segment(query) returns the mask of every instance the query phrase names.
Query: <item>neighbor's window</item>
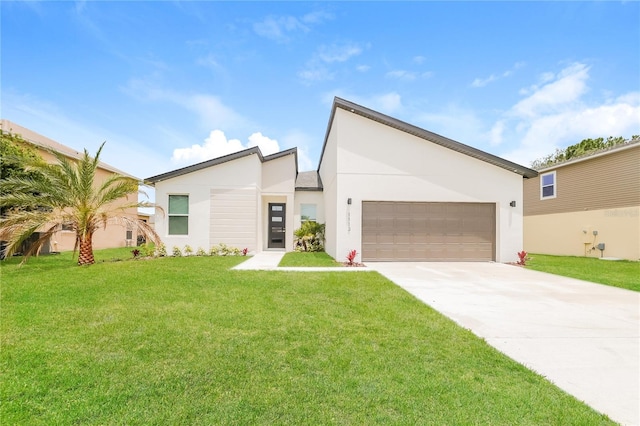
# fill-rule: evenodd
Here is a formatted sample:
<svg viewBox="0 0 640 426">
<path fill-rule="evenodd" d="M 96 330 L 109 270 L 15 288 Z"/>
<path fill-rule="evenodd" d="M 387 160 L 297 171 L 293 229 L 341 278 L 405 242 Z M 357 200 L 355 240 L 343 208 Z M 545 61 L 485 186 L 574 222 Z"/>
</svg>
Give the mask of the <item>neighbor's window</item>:
<svg viewBox="0 0 640 426">
<path fill-rule="evenodd" d="M 316 204 L 301 204 L 301 221 L 315 221 L 317 220 L 316 211 Z"/>
<path fill-rule="evenodd" d="M 168 235 L 188 235 L 188 225 L 189 203 L 189 195 L 169 195 L 169 205 L 168 212 L 169 220 Z"/>
<path fill-rule="evenodd" d="M 557 190 L 556 185 L 556 173 L 554 170 L 553 172 L 542 174 L 540 176 L 540 195 L 541 199 L 555 198 Z"/>
</svg>

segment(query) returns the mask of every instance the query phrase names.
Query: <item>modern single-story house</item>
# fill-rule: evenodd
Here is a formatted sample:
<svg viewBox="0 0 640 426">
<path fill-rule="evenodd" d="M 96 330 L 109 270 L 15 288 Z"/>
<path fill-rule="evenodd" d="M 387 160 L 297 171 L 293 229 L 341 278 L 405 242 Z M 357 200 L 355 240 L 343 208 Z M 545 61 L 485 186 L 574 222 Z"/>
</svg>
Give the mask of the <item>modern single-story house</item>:
<svg viewBox="0 0 640 426">
<path fill-rule="evenodd" d="M 34 148 L 45 161 L 54 162 L 56 158 L 47 150 L 54 150 L 73 160 L 81 159 L 83 153 L 69 147 L 6 119 L 1 119 L 0 124 L 3 132 L 19 135 L 24 141 Z M 92 248 L 96 249 L 122 247 L 136 245 L 137 237 L 135 230 L 129 230 L 119 224 L 108 224 L 106 228 L 99 228 L 94 235 Z M 40 253 L 44 254 L 54 251 L 68 251 L 74 249 L 76 237 L 75 231 L 63 229 L 54 234 L 49 243 L 43 246 Z M 117 174 L 130 177 L 137 180 L 139 179 L 100 161 L 95 179 L 101 181 L 113 174 Z M 126 212 L 133 217 L 138 217 L 138 212 L 135 207 Z M 35 233 L 30 240 L 25 243 L 29 244 L 38 239 L 38 233 Z M 123 198 L 121 203 L 129 203 L 132 201 Z"/>
<path fill-rule="evenodd" d="M 522 212 L 523 180 L 536 177 L 535 171 L 340 98 L 334 99 L 318 169 L 311 172 L 298 172 L 296 147 L 265 157 L 256 147 L 148 178 L 146 182 L 156 187 L 156 203 L 165 212 L 156 216 L 156 229 L 168 248 L 190 246 L 195 250 L 222 243 L 255 252 L 265 250 L 293 250 L 293 232 L 305 219 L 326 223 L 326 252 L 341 261 L 351 249 L 357 250 L 359 261 L 515 261 L 523 245 L 523 223 Z"/>
<path fill-rule="evenodd" d="M 563 255 L 622 258 L 632 260 L 640 260 L 640 139 L 636 139 L 606 150 L 592 153 L 544 168 L 539 170 L 539 176 L 524 182 L 524 247 L 528 252 Z"/>
</svg>

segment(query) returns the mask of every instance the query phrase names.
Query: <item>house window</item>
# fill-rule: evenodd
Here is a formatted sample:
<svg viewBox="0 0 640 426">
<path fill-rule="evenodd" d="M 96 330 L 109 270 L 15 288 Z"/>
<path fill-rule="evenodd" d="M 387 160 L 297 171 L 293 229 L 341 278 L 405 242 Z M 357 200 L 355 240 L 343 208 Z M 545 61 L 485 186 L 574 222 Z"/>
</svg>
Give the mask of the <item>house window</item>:
<svg viewBox="0 0 640 426">
<path fill-rule="evenodd" d="M 301 204 L 301 221 L 315 221 L 317 220 L 316 211 L 316 204 Z"/>
<path fill-rule="evenodd" d="M 557 194 L 556 181 L 556 173 L 554 170 L 553 172 L 542 174 L 540 176 L 540 199 L 546 199 L 555 198 Z"/>
<path fill-rule="evenodd" d="M 189 203 L 189 195 L 169 195 L 169 203 L 168 214 L 169 218 L 168 235 L 188 235 L 188 225 Z"/>
</svg>

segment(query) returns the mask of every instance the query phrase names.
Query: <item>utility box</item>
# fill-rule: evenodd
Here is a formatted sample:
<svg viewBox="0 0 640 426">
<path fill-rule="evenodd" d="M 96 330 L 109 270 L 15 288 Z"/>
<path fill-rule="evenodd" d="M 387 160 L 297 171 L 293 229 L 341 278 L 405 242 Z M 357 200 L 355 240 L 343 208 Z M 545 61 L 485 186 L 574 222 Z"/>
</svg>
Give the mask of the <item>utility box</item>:
<svg viewBox="0 0 640 426">
<path fill-rule="evenodd" d="M 598 250 L 603 251 L 605 250 L 605 243 L 599 243 L 596 247 Z"/>
</svg>

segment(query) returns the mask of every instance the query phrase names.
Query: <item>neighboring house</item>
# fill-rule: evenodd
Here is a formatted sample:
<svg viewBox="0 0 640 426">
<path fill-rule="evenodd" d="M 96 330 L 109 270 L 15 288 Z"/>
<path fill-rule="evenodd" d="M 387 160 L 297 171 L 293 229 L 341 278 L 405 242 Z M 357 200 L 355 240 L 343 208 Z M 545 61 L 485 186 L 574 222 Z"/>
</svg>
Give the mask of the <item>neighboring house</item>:
<svg viewBox="0 0 640 426">
<path fill-rule="evenodd" d="M 145 180 L 156 187 L 156 203 L 163 208 L 165 214 L 156 216 L 155 228 L 169 248 L 190 245 L 194 250 L 222 243 L 255 252 L 265 250 L 293 250 L 293 230 L 300 226 L 302 220 L 314 220 L 326 224 L 326 252 L 337 259 L 343 259 L 351 249 L 357 250 L 359 261 L 515 261 L 522 246 L 522 208 L 523 178 L 534 178 L 538 172 L 336 97 L 333 104 L 318 170 L 310 172 L 297 172 L 297 148 L 264 157 L 256 147 L 152 177 Z"/>
<path fill-rule="evenodd" d="M 50 149 L 61 153 L 71 159 L 80 159 L 84 153 L 79 152 L 8 120 L 2 119 L 0 123 L 2 130 L 21 136 L 23 140 L 32 145 L 46 162 L 54 162 L 55 158 L 46 150 Z M 135 246 L 137 238 L 136 231 L 128 230 L 121 225 L 112 224 L 107 226 L 106 229 L 100 228 L 93 236 L 93 249 L 121 247 L 131 245 Z M 41 253 L 45 254 L 52 251 L 62 251 L 73 250 L 75 245 L 75 232 L 64 229 L 54 234 L 48 243 L 42 247 Z M 141 180 L 100 161 L 96 176 L 96 181 L 102 181 L 108 176 L 115 173 Z M 132 208 L 128 213 L 134 216 L 138 216 L 137 208 Z M 34 235 L 31 239 L 36 240 L 38 235 Z M 128 201 L 123 198 L 123 202 Z"/>
<path fill-rule="evenodd" d="M 524 182 L 524 247 L 527 252 L 561 255 L 622 258 L 633 260 L 640 260 L 640 139 L 628 143 L 540 169 L 538 177 Z"/>
</svg>

